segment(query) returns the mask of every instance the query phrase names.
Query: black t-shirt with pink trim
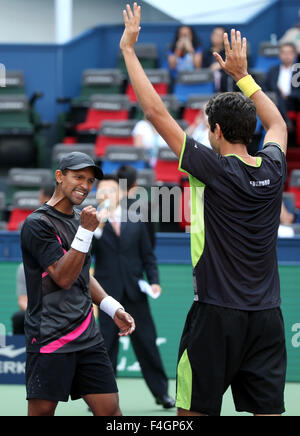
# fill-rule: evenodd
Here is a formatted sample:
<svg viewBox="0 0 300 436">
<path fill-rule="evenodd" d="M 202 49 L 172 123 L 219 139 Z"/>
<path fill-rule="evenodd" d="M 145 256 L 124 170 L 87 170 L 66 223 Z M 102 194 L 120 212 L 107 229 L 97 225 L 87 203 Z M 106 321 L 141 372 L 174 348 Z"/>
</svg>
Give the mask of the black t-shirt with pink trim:
<svg viewBox="0 0 300 436">
<path fill-rule="evenodd" d="M 56 262 L 69 250 L 80 223 L 80 217 L 79 212 L 75 210 L 73 215 L 67 215 L 60 212 L 45 203 L 25 220 L 21 233 L 21 243 L 28 299 L 28 306 L 25 316 L 25 331 L 27 352 L 50 353 L 64 353 L 77 351 L 88 348 L 104 340 L 103 339 L 93 315 L 93 306 L 89 289 L 91 254 L 87 254 L 83 267 L 77 279 L 69 289 L 62 289 L 50 276 L 46 271 L 48 267 Z"/>
</svg>

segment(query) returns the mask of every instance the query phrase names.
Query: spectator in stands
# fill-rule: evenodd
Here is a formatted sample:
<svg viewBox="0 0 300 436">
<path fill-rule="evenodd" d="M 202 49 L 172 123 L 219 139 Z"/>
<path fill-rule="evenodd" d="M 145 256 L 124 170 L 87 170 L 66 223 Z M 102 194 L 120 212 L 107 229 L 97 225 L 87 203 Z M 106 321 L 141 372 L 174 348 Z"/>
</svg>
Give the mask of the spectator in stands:
<svg viewBox="0 0 300 436">
<path fill-rule="evenodd" d="M 203 65 L 202 63 L 203 68 L 207 68 L 211 69 L 214 73 L 215 79 L 215 88 L 216 92 L 222 92 L 227 91 L 227 77 L 221 68 L 214 55 L 213 54 L 214 52 L 218 53 L 223 57 L 225 56 L 224 41 L 223 37 L 226 31 L 225 27 L 219 26 L 214 28 L 211 34 L 210 40 L 211 44 L 210 48 L 203 53 Z"/>
<path fill-rule="evenodd" d="M 300 213 L 299 211 L 295 211 L 294 213 L 289 212 L 284 203 L 282 203 L 282 206 L 280 218 L 280 223 L 284 225 L 289 225 L 297 223 L 300 223 Z"/>
<path fill-rule="evenodd" d="M 298 62 L 300 62 L 300 8 L 298 11 L 298 23 L 293 26 L 292 28 L 288 29 L 282 37 L 279 42 L 283 44 L 284 43 L 292 43 L 295 45 L 297 52 L 298 58 Z"/>
<path fill-rule="evenodd" d="M 137 170 L 133 166 L 127 165 L 122 165 L 117 172 L 117 176 L 119 181 L 120 187 L 120 192 L 122 197 L 120 201 L 121 207 L 129 209 L 132 204 L 136 201 L 136 188 L 138 187 L 137 182 Z M 148 230 L 151 243 L 153 250 L 155 247 L 155 228 L 151 218 L 151 211 L 152 207 L 151 205 L 151 201 L 148 201 L 148 204 L 144 204 L 141 210 L 137 211 L 143 216 L 143 220 L 147 225 Z M 121 181 L 127 181 L 126 191 L 123 191 L 123 187 Z"/>
<path fill-rule="evenodd" d="M 211 145 L 209 139 L 209 130 L 207 116 L 205 112 L 205 108 L 206 104 L 204 104 L 202 110 L 201 108 L 195 118 L 194 122 L 190 125 L 188 127 L 185 132 L 194 139 L 209 148 L 211 148 Z"/>
<path fill-rule="evenodd" d="M 193 28 L 190 26 L 183 25 L 178 28 L 170 51 L 168 55 L 168 63 L 171 74 L 173 78 L 176 78 L 179 71 L 184 71 L 197 69 L 201 68 L 202 64 L 202 52 L 201 43 L 196 34 Z"/>
<path fill-rule="evenodd" d="M 22 262 L 17 269 L 16 290 L 18 301 L 19 311 L 13 314 L 12 319 L 13 334 L 16 335 L 20 334 L 24 334 L 24 322 L 25 312 L 27 308 L 27 294 L 25 278 L 24 267 Z M 49 200 L 52 196 L 55 188 L 54 183 L 45 183 L 40 190 L 40 204 L 43 204 Z"/>
<path fill-rule="evenodd" d="M 165 142 L 157 132 L 150 122 L 146 120 L 140 120 L 136 125 L 132 133 L 134 140 L 134 146 L 138 147 L 142 147 L 146 149 L 149 156 L 149 163 L 151 167 L 154 167 L 156 163 L 158 151 L 159 147 L 166 146 Z"/>
<path fill-rule="evenodd" d="M 281 45 L 279 54 L 280 64 L 271 68 L 268 73 L 265 84 L 265 90 L 276 93 L 277 99 L 277 105 L 290 130 L 292 130 L 292 125 L 286 113 L 290 110 L 295 110 L 299 109 L 300 97 L 300 83 L 294 83 L 300 80 L 293 80 L 297 72 L 298 71 L 293 71 L 293 66 L 296 60 L 297 52 L 294 44 L 290 43 L 285 43 Z"/>
</svg>

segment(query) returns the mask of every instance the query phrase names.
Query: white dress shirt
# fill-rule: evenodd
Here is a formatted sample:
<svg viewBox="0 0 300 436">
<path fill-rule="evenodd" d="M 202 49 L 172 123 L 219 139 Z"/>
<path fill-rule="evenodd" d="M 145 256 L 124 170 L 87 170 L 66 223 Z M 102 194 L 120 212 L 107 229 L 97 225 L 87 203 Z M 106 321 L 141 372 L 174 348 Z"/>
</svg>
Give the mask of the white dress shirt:
<svg viewBox="0 0 300 436">
<path fill-rule="evenodd" d="M 281 65 L 280 67 L 278 80 L 277 85 L 280 90 L 284 96 L 286 96 L 290 95 L 291 91 L 292 73 L 292 66 L 288 67 Z"/>
</svg>

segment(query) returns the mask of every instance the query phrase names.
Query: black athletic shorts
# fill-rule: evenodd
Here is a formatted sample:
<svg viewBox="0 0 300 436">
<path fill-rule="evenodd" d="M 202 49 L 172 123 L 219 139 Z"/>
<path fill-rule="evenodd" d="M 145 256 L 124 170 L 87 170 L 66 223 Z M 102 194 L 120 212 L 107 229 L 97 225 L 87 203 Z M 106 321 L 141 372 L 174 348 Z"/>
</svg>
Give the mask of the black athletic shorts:
<svg viewBox="0 0 300 436">
<path fill-rule="evenodd" d="M 176 406 L 183 409 L 214 416 L 220 415 L 223 395 L 229 386 L 231 387 L 236 410 L 257 414 L 280 414 L 284 412 L 284 394 L 286 371 L 286 354 L 284 324 L 280 308 L 258 311 L 247 311 L 228 309 L 212 305 L 195 302 L 188 315 L 182 336 L 180 345 L 177 372 L 177 387 Z"/>
<path fill-rule="evenodd" d="M 89 394 L 99 394 L 116 393 L 118 391 L 112 366 L 103 342 L 98 345 L 77 352 L 49 354 L 27 353 L 26 370 L 26 378 L 27 400 L 34 399 L 38 399 L 59 402 L 67 402 L 70 394 L 72 401 Z"/>
</svg>

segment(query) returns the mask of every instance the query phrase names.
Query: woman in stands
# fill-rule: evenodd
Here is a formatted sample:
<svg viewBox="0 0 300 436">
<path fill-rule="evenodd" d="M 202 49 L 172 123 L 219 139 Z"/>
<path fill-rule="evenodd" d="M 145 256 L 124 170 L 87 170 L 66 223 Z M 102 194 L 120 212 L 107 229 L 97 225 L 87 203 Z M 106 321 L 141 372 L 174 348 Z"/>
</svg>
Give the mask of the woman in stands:
<svg viewBox="0 0 300 436">
<path fill-rule="evenodd" d="M 184 71 L 198 69 L 202 67 L 202 50 L 200 41 L 197 36 L 194 30 L 191 26 L 185 26 L 185 25 L 178 28 L 170 51 L 168 55 L 168 63 L 171 74 L 174 79 L 177 75 L 178 71 Z"/>
</svg>

